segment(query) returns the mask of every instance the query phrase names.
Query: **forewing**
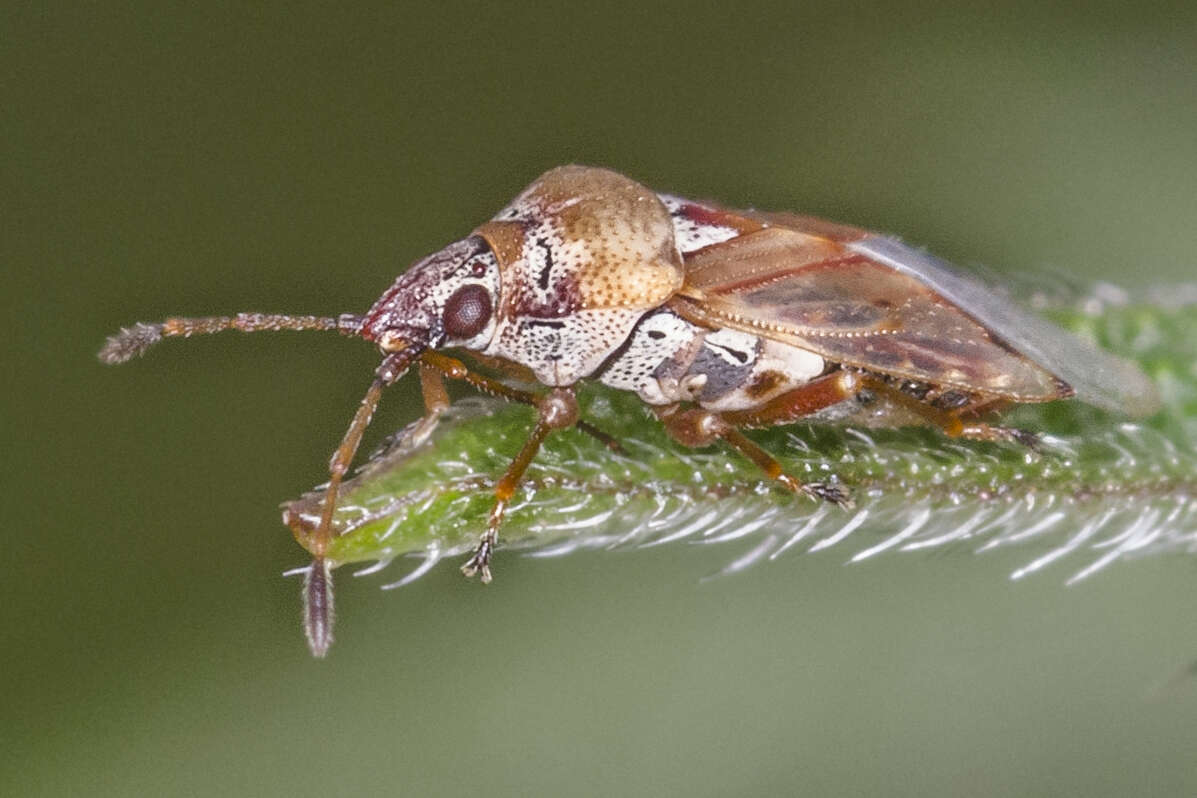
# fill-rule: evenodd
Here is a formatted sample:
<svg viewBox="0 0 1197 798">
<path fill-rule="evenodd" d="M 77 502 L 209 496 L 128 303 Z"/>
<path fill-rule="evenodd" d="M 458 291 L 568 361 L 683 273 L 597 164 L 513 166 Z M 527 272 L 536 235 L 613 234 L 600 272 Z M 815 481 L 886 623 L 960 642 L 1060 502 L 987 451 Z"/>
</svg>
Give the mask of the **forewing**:
<svg viewBox="0 0 1197 798">
<path fill-rule="evenodd" d="M 1102 352 L 1011 303 L 978 282 L 955 272 L 945 263 L 894 240 L 807 217 L 742 212 L 770 226 L 686 255 L 686 281 L 674 305 L 680 313 L 701 323 L 751 331 L 816 352 L 827 359 L 883 373 L 1024 402 L 1063 398 L 1076 390 L 1084 400 L 1113 410 L 1148 412 L 1155 398 L 1152 386 L 1134 366 Z"/>
<path fill-rule="evenodd" d="M 1162 406 L 1155 384 L 1134 363 L 1101 350 L 1091 343 L 1028 311 L 975 279 L 956 271 L 950 263 L 891 238 L 872 234 L 847 246 L 874 261 L 889 266 L 930 286 L 943 298 L 968 312 L 1004 343 L 1022 353 L 1072 387 L 1078 399 L 1105 409 L 1137 416 L 1145 416 L 1155 412 Z"/>
</svg>

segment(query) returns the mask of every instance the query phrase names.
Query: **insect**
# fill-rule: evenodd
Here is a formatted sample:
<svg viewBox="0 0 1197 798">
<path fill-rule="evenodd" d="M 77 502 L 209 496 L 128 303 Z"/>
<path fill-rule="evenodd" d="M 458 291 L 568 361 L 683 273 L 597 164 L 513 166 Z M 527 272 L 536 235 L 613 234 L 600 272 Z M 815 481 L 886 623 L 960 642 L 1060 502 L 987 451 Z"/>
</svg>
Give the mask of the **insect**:
<svg viewBox="0 0 1197 798">
<path fill-rule="evenodd" d="M 304 582 L 305 630 L 313 654 L 324 656 L 332 640 L 332 565 L 327 556 L 339 488 L 385 387 L 418 366 L 426 412 L 410 435 L 423 439 L 449 404 L 446 377 L 537 409 L 530 436 L 496 484 L 490 518 L 462 572 L 490 582 L 492 557 L 507 505 L 546 436 L 574 425 L 616 448 L 617 441 L 580 419 L 573 387 L 582 379 L 637 393 L 675 439 L 693 448 L 724 441 L 788 490 L 847 507 L 850 497 L 838 483 L 800 482 L 742 431 L 808 418 L 870 426 L 932 425 L 952 437 L 1036 445 L 1033 433 L 985 423 L 983 415 L 1013 404 L 1076 398 L 1110 410 L 1143 416 L 1159 403 L 1152 384 L 1135 366 L 1094 347 L 1024 310 L 935 257 L 885 236 L 807 216 L 731 209 L 655 192 L 609 169 L 566 165 L 543 174 L 493 218 L 468 236 L 415 263 L 362 315 L 327 317 L 243 313 L 233 317 L 173 318 L 157 324 L 139 323 L 110 337 L 98 356 L 107 364 L 127 361 L 161 339 L 235 330 L 331 330 L 375 343 L 384 358 L 332 459 L 319 522 L 304 543 L 315 558 Z M 523 390 L 502 377 L 527 373 L 543 390 Z M 445 349 L 499 370 L 491 377 Z"/>
</svg>

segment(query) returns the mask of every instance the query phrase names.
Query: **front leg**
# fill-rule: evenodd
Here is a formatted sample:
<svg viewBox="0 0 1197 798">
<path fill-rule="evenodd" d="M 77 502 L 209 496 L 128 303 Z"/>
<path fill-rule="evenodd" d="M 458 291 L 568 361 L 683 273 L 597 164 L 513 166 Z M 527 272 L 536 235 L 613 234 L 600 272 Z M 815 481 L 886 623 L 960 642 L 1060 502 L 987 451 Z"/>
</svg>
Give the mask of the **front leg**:
<svg viewBox="0 0 1197 798">
<path fill-rule="evenodd" d="M 426 413 L 403 433 L 401 444 L 405 449 L 413 449 L 423 444 L 437 427 L 441 416 L 450 406 L 450 399 L 444 383 L 442 372 L 423 361 L 419 366 L 419 373 L 422 396 Z"/>
<path fill-rule="evenodd" d="M 504 517 L 507 506 L 527 468 L 537 453 L 544 440 L 551 431 L 571 427 L 578 422 L 578 405 L 572 388 L 557 388 L 536 401 L 538 419 L 528 439 L 495 487 L 495 502 L 490 515 L 487 526 L 473 555 L 462 567 L 462 571 L 468 578 L 480 573 L 482 583 L 489 583 L 492 579 L 489 563 L 498 539 L 498 530 Z"/>
<path fill-rule="evenodd" d="M 444 404 L 436 412 L 437 416 L 448 407 L 449 399 L 439 375 L 464 382 L 485 393 L 511 401 L 536 406 L 543 399 L 541 395 L 513 388 L 500 381 L 472 371 L 461 361 L 436 352 L 428 351 L 421 356 L 421 367 L 427 367 L 428 379 L 437 378 L 440 400 Z M 574 422 L 578 429 L 594 438 L 612 451 L 622 452 L 622 447 L 616 439 L 583 420 L 578 419 Z M 429 397 L 428 383 L 424 382 L 426 372 L 422 368 L 421 375 L 427 414 L 418 424 L 425 424 L 433 412 Z M 511 367 L 500 360 L 489 364 L 497 368 Z"/>
</svg>

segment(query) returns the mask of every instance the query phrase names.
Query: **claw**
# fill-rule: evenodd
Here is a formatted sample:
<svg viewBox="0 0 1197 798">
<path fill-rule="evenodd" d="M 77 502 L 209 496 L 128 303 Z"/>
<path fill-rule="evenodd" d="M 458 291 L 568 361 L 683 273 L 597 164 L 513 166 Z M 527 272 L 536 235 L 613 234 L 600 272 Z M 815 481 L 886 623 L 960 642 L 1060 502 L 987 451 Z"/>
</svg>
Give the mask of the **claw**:
<svg viewBox="0 0 1197 798">
<path fill-rule="evenodd" d="M 488 535 L 484 537 L 469 560 L 461 566 L 461 571 L 468 579 L 480 574 L 480 581 L 484 584 L 489 584 L 492 580 L 492 575 L 489 566 L 490 559 L 494 545 Z"/>
<path fill-rule="evenodd" d="M 837 486 L 817 482 L 811 483 L 804 483 L 785 473 L 781 473 L 775 478 L 792 491 L 803 493 L 815 499 L 829 501 L 845 509 L 851 509 L 854 505 L 849 493 L 845 490 Z"/>
<path fill-rule="evenodd" d="M 803 491 L 812 497 L 834 503 L 844 509 L 850 509 L 855 505 L 848 492 L 837 486 L 820 483 L 807 483 L 802 486 Z"/>
<path fill-rule="evenodd" d="M 1022 445 L 1034 453 L 1043 453 L 1042 439 L 1037 433 L 1015 428 L 1010 430 L 1012 440 Z"/>
<path fill-rule="evenodd" d="M 1020 445 L 1034 453 L 1040 454 L 1044 451 L 1041 436 L 1034 432 L 1017 428 L 993 426 L 982 424 L 964 426 L 961 437 L 984 441 L 1012 443 Z"/>
</svg>

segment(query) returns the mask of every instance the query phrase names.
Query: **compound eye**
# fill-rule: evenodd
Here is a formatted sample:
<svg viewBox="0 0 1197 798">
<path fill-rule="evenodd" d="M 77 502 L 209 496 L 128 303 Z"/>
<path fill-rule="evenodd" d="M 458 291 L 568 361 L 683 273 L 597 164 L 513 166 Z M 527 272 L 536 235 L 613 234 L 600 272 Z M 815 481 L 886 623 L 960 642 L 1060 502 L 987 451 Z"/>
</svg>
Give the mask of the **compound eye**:
<svg viewBox="0 0 1197 798">
<path fill-rule="evenodd" d="M 444 330 L 448 338 L 462 340 L 472 338 L 482 332 L 490 320 L 493 308 L 490 293 L 484 286 L 477 284 L 467 284 L 454 292 L 446 302 L 443 317 Z"/>
</svg>

